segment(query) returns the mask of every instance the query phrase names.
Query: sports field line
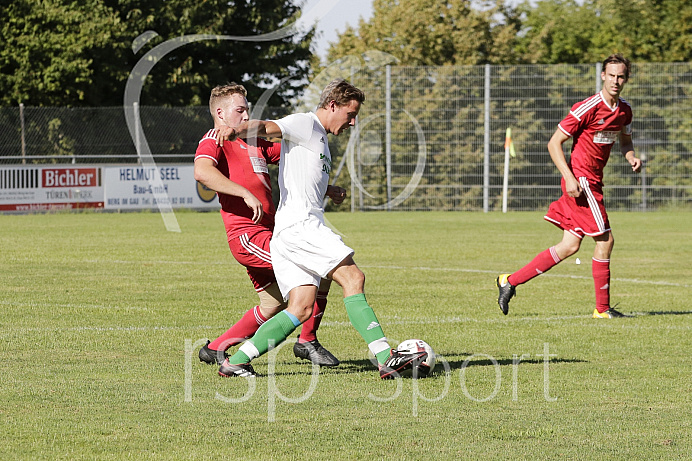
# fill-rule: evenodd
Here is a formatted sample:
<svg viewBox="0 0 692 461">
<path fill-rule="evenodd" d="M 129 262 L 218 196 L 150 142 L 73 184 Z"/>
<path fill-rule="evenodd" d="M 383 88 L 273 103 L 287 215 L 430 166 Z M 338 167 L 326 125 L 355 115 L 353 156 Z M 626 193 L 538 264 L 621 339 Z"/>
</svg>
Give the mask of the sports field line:
<svg viewBox="0 0 692 461">
<path fill-rule="evenodd" d="M 189 261 L 156 260 L 113 260 L 93 259 L 88 260 L 84 260 L 83 263 L 98 264 L 144 264 L 148 265 L 161 264 L 184 265 L 199 265 L 203 266 L 214 265 L 224 265 L 229 264 L 233 261 L 204 261 L 206 262 Z"/>
<path fill-rule="evenodd" d="M 514 316 L 504 317 L 499 315 L 487 318 L 475 318 L 455 316 L 405 319 L 382 317 L 382 322 L 384 326 L 458 324 L 470 323 L 483 324 L 501 324 L 527 322 L 541 322 L 548 323 L 564 321 L 591 319 L 591 314 L 564 316 L 538 317 L 522 317 Z M 152 326 L 94 326 L 48 327 L 10 328 L 14 333 L 35 332 L 89 331 L 106 332 L 111 331 L 120 332 L 184 331 L 191 331 L 208 330 L 216 332 L 226 329 L 229 325 L 199 325 L 177 326 L 150 325 Z M 61 304 L 54 303 L 16 302 L 0 301 L 0 306 L 35 307 L 100 308 L 107 308 L 107 306 L 82 305 L 69 303 Z M 680 325 L 647 325 L 635 324 L 632 328 L 662 330 L 660 329 L 692 330 L 692 326 Z M 321 326 L 341 328 L 351 328 L 351 323 L 346 321 L 329 321 L 325 319 L 321 322 Z M 600 326 L 608 324 L 621 324 L 626 325 L 627 320 L 604 320 L 600 319 L 593 321 L 591 326 Z M 652 315 L 647 312 L 633 312 L 629 314 L 636 317 Z M 491 305 L 487 312 L 494 314 L 497 310 Z M 138 307 L 118 307 L 122 309 L 138 309 Z M 0 328 L 0 332 L 6 329 Z"/>
<path fill-rule="evenodd" d="M 474 273 L 498 275 L 500 272 L 491 270 L 471 269 L 443 267 L 408 266 L 359 265 L 362 269 L 370 268 L 375 269 L 398 270 L 413 270 L 428 271 L 451 272 Z M 213 265 L 222 265 L 231 264 L 233 261 L 219 261 L 205 262 L 183 261 L 166 261 L 162 260 L 152 261 L 105 260 L 84 260 L 85 263 L 108 264 L 151 264 L 198 265 L 206 266 Z M 691 284 L 684 284 L 662 281 L 658 281 L 624 278 L 611 278 L 612 281 L 663 286 L 688 288 L 692 288 Z M 561 278 L 591 280 L 592 276 L 585 276 L 544 273 L 541 277 Z"/>
<path fill-rule="evenodd" d="M 17 334 L 32 332 L 61 332 L 72 331 L 76 332 L 83 331 L 110 332 L 146 332 L 193 331 L 208 330 L 217 333 L 223 330 L 228 326 L 193 325 L 195 326 L 130 326 L 108 327 L 83 326 L 73 327 L 52 327 L 14 328 L 10 329 Z M 385 328 L 389 326 L 440 324 L 469 323 L 484 323 L 488 324 L 532 321 L 551 322 L 561 320 L 582 319 L 589 319 L 591 315 L 582 315 L 580 316 L 548 317 L 544 318 L 510 318 L 498 320 L 492 319 L 481 320 L 477 319 L 459 319 L 455 322 L 444 319 L 425 321 L 427 320 L 414 319 L 407 321 L 389 321 L 383 322 Z M 692 326 L 680 325 L 627 325 L 622 325 L 640 330 L 692 330 Z M 352 328 L 350 322 L 336 322 L 322 321 L 321 327 Z M 607 322 L 598 318 L 589 327 L 602 327 Z M 628 322 L 624 320 L 606 321 L 611 323 Z M 634 313 L 635 317 L 646 314 Z"/>
<path fill-rule="evenodd" d="M 496 271 L 458 268 L 452 268 L 446 267 L 442 268 L 419 266 L 410 267 L 398 266 L 361 265 L 360 268 L 367 268 L 393 270 L 414 270 L 429 271 L 452 272 L 477 273 L 484 273 L 497 275 L 501 272 Z M 692 288 L 692 285 L 675 283 L 662 281 L 655 281 L 624 278 L 611 278 L 612 281 L 626 282 L 640 284 L 644 284 L 664 286 Z M 543 273 L 541 277 L 562 278 L 592 280 L 592 276 L 583 276 L 560 274 Z"/>
<path fill-rule="evenodd" d="M 43 302 L 39 303 L 30 301 L 28 302 L 8 301 L 2 300 L 0 302 L 0 306 L 14 306 L 26 308 L 34 308 L 55 307 L 68 308 L 81 309 L 85 308 L 94 309 L 128 310 L 134 310 L 143 311 L 150 310 L 150 308 L 143 306 L 129 306 L 113 305 L 91 304 L 56 303 L 48 302 Z"/>
</svg>

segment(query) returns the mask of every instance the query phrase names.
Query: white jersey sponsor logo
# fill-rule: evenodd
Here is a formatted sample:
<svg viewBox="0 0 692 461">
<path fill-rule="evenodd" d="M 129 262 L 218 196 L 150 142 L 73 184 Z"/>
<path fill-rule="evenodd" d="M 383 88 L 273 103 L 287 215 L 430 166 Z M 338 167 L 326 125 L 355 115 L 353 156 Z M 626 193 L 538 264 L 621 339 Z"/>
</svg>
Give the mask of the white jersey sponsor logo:
<svg viewBox="0 0 692 461">
<path fill-rule="evenodd" d="M 258 174 L 264 173 L 268 174 L 269 170 L 268 171 L 267 163 L 265 158 L 257 157 L 250 157 L 251 162 L 253 167 L 253 171 Z"/>
<path fill-rule="evenodd" d="M 616 141 L 618 136 L 620 132 L 618 131 L 597 131 L 594 135 L 593 142 L 596 144 L 612 144 Z"/>
</svg>

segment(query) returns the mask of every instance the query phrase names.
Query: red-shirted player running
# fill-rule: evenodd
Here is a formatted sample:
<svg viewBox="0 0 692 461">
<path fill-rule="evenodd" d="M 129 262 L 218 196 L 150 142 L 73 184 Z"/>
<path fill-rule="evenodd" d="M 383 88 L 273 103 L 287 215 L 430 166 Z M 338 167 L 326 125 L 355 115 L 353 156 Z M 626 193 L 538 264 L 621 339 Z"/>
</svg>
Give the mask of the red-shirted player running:
<svg viewBox="0 0 692 461">
<path fill-rule="evenodd" d="M 247 311 L 239 321 L 218 338 L 202 347 L 199 352 L 200 361 L 212 364 L 223 362 L 226 350 L 252 336 L 263 323 L 286 307 L 277 285 L 272 266 L 269 246 L 274 226 L 275 207 L 273 202 L 268 164 L 278 164 L 282 145 L 259 139 L 249 144 L 240 139 L 217 146 L 216 130 L 224 125 L 232 128 L 249 119 L 246 91 L 242 85 L 229 84 L 215 87 L 211 92 L 210 106 L 215 128 L 209 131 L 200 142 L 195 155 L 195 179 L 209 188 L 217 192 L 230 249 L 236 260 L 245 267 L 260 299 L 259 305 Z M 298 341 L 294 346 L 294 355 L 322 366 L 336 366 L 340 362 L 317 341 L 316 335 L 326 304 L 330 281 L 322 280 L 311 318 L 304 323 Z M 338 190 L 329 190 L 328 195 L 338 204 L 343 198 Z"/>
<path fill-rule="evenodd" d="M 592 263 L 592 268 L 596 297 L 596 307 L 593 313 L 594 318 L 627 317 L 610 306 L 610 257 L 614 242 L 603 200 L 603 170 L 607 162 L 614 142 L 619 139 L 621 151 L 636 173 L 640 170 L 641 160 L 635 156 L 631 134 L 632 112 L 628 103 L 620 98 L 620 94 L 629 77 L 630 61 L 616 53 L 604 60 L 602 68 L 603 91 L 574 105 L 569 113 L 560 123 L 548 145 L 551 158 L 562 175 L 561 185 L 563 194 L 559 199 L 551 204 L 545 219 L 564 230 L 561 242 L 537 255 L 531 262 L 513 274 L 502 274 L 495 280 L 499 290 L 498 303 L 503 314 L 508 314 L 510 300 L 514 296 L 516 287 L 547 271 L 579 250 L 582 239 L 586 235 L 593 237 L 596 243 Z M 573 141 L 570 163 L 566 161 L 562 145 L 571 136 Z"/>
</svg>

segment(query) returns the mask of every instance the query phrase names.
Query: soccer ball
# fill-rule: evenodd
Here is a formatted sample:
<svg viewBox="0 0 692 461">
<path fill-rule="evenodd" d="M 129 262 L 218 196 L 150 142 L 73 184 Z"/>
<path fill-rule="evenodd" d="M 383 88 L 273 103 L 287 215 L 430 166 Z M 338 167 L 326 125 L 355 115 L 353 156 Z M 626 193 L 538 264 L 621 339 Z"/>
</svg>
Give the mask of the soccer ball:
<svg viewBox="0 0 692 461">
<path fill-rule="evenodd" d="M 399 344 L 399 346 L 395 349 L 402 354 L 411 354 L 425 351 L 428 354 L 426 359 L 417 367 L 417 376 L 421 378 L 427 376 L 434 369 L 436 361 L 436 356 L 431 346 L 424 341 L 419 339 L 409 339 Z M 413 375 L 412 371 L 406 374 Z"/>
</svg>

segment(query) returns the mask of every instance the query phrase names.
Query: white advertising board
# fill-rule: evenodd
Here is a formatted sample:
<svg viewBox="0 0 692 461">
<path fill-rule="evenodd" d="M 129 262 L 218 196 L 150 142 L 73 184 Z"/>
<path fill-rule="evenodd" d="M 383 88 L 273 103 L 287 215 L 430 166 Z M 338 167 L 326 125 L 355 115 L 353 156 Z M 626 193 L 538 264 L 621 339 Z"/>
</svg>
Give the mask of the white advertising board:
<svg viewBox="0 0 692 461">
<path fill-rule="evenodd" d="M 158 206 L 155 195 L 167 194 L 168 204 L 173 208 L 208 209 L 219 209 L 220 207 L 216 194 L 200 184 L 194 179 L 194 165 L 160 165 L 155 167 L 131 166 L 103 166 L 103 181 L 105 189 L 104 206 L 106 210 L 119 210 L 154 209 Z"/>
</svg>

